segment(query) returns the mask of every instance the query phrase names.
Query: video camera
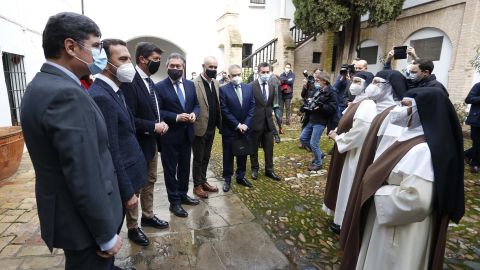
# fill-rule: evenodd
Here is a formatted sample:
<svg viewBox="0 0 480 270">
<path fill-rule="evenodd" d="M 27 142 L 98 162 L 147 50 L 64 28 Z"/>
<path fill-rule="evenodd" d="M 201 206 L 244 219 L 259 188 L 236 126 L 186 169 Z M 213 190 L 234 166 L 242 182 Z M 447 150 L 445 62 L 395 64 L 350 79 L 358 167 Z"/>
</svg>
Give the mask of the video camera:
<svg viewBox="0 0 480 270">
<path fill-rule="evenodd" d="M 354 74 L 355 73 L 355 69 L 354 65 L 350 64 L 351 65 L 346 64 L 342 64 L 340 70 L 340 75 Z"/>
<path fill-rule="evenodd" d="M 307 100 L 302 108 L 305 111 L 309 111 L 309 112 L 313 111 L 316 107 L 320 106 L 320 105 L 325 103 L 326 96 L 321 93 L 323 92 L 319 90 L 315 92 L 312 97 Z"/>
</svg>

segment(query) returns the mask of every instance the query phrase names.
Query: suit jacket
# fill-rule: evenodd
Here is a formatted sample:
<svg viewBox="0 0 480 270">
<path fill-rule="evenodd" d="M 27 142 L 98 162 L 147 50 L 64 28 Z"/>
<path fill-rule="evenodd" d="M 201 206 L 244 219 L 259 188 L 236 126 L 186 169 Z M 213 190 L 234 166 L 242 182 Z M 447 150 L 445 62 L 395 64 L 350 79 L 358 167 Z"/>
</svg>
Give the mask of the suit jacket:
<svg viewBox="0 0 480 270">
<path fill-rule="evenodd" d="M 107 129 L 101 111 L 83 87 L 62 71 L 49 64 L 44 64 L 28 86 L 22 101 L 21 110 L 21 121 L 25 140 L 36 173 L 36 198 L 42 238 L 50 249 L 54 247 L 75 250 L 79 250 L 107 242 L 113 238 L 121 223 L 123 216 L 117 178 L 109 149 Z"/>
<path fill-rule="evenodd" d="M 92 97 L 102 112 L 107 126 L 110 150 L 117 175 L 121 198 L 123 202 L 128 201 L 134 194 L 137 191 L 145 185 L 147 181 L 147 165 L 142 151 L 136 138 L 135 133 L 134 119 L 128 108 L 113 89 L 106 82 L 101 79 L 97 79 L 91 86 L 88 92 Z"/>
<path fill-rule="evenodd" d="M 183 135 L 182 133 L 186 130 L 190 143 L 192 143 L 195 135 L 193 125 L 192 123 L 176 122 L 176 118 L 178 114 L 185 113 L 189 114 L 193 112 L 198 117 L 200 113 L 200 109 L 197 98 L 195 88 L 193 82 L 185 79 L 182 80 L 185 93 L 185 110 L 181 105 L 176 90 L 169 77 L 156 84 L 157 94 L 159 100 L 160 112 L 165 122 L 169 125 L 169 129 L 166 134 L 162 138 L 162 143 L 169 143 L 177 141 Z"/>
<path fill-rule="evenodd" d="M 255 101 L 251 86 L 246 84 L 241 83 L 242 97 L 242 106 L 240 103 L 232 83 L 228 83 L 220 88 L 220 103 L 222 115 L 222 127 L 221 132 L 223 136 L 238 136 L 237 128 L 238 124 L 246 124 L 249 130 L 252 128 L 252 120 L 255 113 Z"/>
<path fill-rule="evenodd" d="M 197 99 L 198 99 L 200 109 L 200 113 L 194 124 L 195 136 L 204 136 L 207 129 L 209 117 L 209 107 L 208 100 L 205 87 L 201 76 L 197 76 L 193 82 L 195 87 Z M 215 87 L 217 100 L 216 99 L 217 104 L 217 108 L 220 112 L 219 91 L 220 86 L 217 80 L 213 79 L 213 82 Z M 221 123 L 221 113 L 218 113 L 220 119 L 218 119 L 218 123 Z"/>
<path fill-rule="evenodd" d="M 137 72 L 132 83 L 123 83 L 120 87 L 123 91 L 125 96 L 126 102 L 134 116 L 137 139 L 143 152 L 147 162 L 152 160 L 155 155 L 157 140 L 157 135 L 154 131 L 156 119 L 154 104 L 144 81 Z"/>
<path fill-rule="evenodd" d="M 262 130 L 272 131 L 274 130 L 274 126 L 272 118 L 272 112 L 274 97 L 274 87 L 267 83 L 266 86 L 268 93 L 268 98 L 266 103 L 263 97 L 262 87 L 257 79 L 250 84 L 252 87 L 255 100 L 255 108 L 256 106 L 254 117 L 253 116 L 252 129 L 254 131 L 264 131 Z"/>
</svg>

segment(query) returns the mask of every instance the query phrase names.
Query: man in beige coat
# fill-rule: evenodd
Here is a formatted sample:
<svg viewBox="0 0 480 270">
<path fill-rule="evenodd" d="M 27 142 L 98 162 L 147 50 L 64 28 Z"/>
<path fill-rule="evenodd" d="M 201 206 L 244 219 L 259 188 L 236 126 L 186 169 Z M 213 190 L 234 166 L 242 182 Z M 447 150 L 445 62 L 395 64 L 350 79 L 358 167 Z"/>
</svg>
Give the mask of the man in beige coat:
<svg viewBox="0 0 480 270">
<path fill-rule="evenodd" d="M 209 56 L 204 59 L 203 68 L 203 72 L 194 81 L 197 97 L 200 107 L 200 113 L 194 125 L 195 135 L 192 148 L 193 150 L 193 165 L 192 172 L 194 184 L 194 194 L 201 198 L 208 198 L 208 192 L 217 192 L 218 188 L 209 184 L 207 181 L 206 172 L 210 158 L 211 150 L 215 134 L 216 127 L 220 128 L 221 120 L 219 97 L 219 82 L 216 80 L 218 63 L 215 57 Z"/>
</svg>

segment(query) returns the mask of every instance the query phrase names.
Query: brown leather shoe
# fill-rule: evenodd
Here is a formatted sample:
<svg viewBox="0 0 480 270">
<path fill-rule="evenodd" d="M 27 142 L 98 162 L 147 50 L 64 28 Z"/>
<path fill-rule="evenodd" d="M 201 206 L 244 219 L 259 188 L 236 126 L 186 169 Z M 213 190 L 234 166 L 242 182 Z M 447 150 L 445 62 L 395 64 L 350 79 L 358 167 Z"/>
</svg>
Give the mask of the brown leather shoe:
<svg viewBox="0 0 480 270">
<path fill-rule="evenodd" d="M 218 192 L 218 188 L 215 186 L 210 185 L 208 182 L 206 182 L 202 184 L 203 190 L 210 192 Z"/>
<path fill-rule="evenodd" d="M 200 198 L 208 198 L 208 193 L 206 193 L 203 189 L 201 185 L 194 187 L 193 191 L 195 195 L 199 197 Z"/>
</svg>

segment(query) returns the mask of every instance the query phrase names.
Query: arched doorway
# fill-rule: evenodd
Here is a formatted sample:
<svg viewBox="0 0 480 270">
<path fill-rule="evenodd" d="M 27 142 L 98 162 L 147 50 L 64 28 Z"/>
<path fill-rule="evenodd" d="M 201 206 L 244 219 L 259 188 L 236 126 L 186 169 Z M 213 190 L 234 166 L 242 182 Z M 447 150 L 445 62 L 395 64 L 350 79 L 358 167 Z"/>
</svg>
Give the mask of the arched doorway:
<svg viewBox="0 0 480 270">
<path fill-rule="evenodd" d="M 404 45 L 414 47 L 418 57 L 426 59 L 432 60 L 434 64 L 434 68 L 433 73 L 436 77 L 444 86 L 448 87 L 448 73 L 451 61 L 452 45 L 450 38 L 442 31 L 436 28 L 423 28 L 416 31 L 405 40 Z M 403 60 L 398 63 L 397 69 L 405 68 L 407 64 L 407 60 Z"/>
<path fill-rule="evenodd" d="M 127 47 L 130 53 L 132 58 L 132 62 L 135 62 L 135 51 L 136 45 L 140 42 L 151 42 L 155 44 L 163 50 L 161 61 L 162 62 L 160 66 L 159 71 L 152 76 L 152 80 L 155 82 L 162 80 L 167 77 L 166 60 L 169 55 L 174 52 L 180 53 L 186 57 L 186 52 L 180 47 L 174 43 L 168 40 L 157 37 L 149 36 L 140 36 L 127 40 Z M 186 67 L 183 75 L 187 75 L 187 79 L 189 77 Z"/>
</svg>

